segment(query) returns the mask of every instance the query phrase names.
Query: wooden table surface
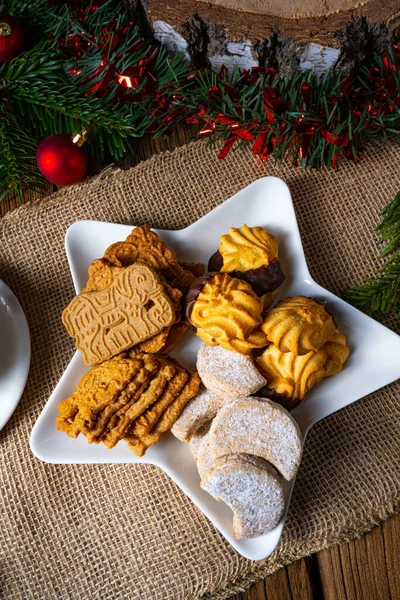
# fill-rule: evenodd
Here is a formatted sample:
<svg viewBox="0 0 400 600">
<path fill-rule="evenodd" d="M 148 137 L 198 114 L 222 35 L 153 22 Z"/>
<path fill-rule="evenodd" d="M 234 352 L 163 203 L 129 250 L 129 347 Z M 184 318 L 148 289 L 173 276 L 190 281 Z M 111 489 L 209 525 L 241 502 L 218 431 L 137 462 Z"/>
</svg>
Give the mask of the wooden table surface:
<svg viewBox="0 0 400 600">
<path fill-rule="evenodd" d="M 400 600 L 400 515 L 391 518 L 360 539 L 336 546 L 300 560 L 280 570 L 254 585 L 247 591 L 234 596 L 232 600 Z M 192 127 L 182 127 L 171 138 L 164 140 L 154 140 L 150 138 L 144 138 L 135 142 L 135 155 L 129 155 L 117 165 L 123 168 L 127 168 L 163 150 L 170 150 L 191 140 L 197 131 Z M 19 205 L 19 201 L 8 197 L 0 205 L 1 216 Z M 94 174 L 101 169 L 101 164 L 92 161 L 89 174 Z M 46 191 L 51 194 L 56 188 L 49 183 Z"/>
</svg>

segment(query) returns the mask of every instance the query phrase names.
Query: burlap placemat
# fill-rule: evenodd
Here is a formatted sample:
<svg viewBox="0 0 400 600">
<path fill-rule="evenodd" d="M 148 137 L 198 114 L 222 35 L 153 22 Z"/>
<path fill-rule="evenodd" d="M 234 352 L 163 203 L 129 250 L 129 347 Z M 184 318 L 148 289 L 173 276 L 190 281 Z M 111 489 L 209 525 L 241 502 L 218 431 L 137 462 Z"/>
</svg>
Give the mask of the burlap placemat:
<svg viewBox="0 0 400 600">
<path fill-rule="evenodd" d="M 89 183 L 68 188 L 35 204 L 24 206 L 6 216 L 0 224 L 0 275 L 15 292 L 25 310 L 32 338 L 32 363 L 26 390 L 16 412 L 0 435 L 1 453 L 1 478 L 0 587 L 2 597 L 10 599 L 167 599 L 223 598 L 292 561 L 330 545 L 359 535 L 397 510 L 400 489 L 399 384 L 391 385 L 326 419 L 310 430 L 287 521 L 279 547 L 270 559 L 255 564 L 239 556 L 192 503 L 158 467 L 142 465 L 61 466 L 43 464 L 30 453 L 29 436 L 34 423 L 73 354 L 73 344 L 62 327 L 60 313 L 74 292 L 64 250 L 64 236 L 68 225 L 81 218 L 137 224 L 145 221 L 158 228 L 180 228 L 188 225 L 252 181 L 269 173 L 283 177 L 291 188 L 310 270 L 317 281 L 337 294 L 379 265 L 373 228 L 379 220 L 378 212 L 400 189 L 400 147 L 370 152 L 359 167 L 349 163 L 336 170 L 301 173 L 299 169 L 262 163 L 245 150 L 230 154 L 223 163 L 201 142 L 156 157 L 126 172 L 107 172 Z"/>
</svg>

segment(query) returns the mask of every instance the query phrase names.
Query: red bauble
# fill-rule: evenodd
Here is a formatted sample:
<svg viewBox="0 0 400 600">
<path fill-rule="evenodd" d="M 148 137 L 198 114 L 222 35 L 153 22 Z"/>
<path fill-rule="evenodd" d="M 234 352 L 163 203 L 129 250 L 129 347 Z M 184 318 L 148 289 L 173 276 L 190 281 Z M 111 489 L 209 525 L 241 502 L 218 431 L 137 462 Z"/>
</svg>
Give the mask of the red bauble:
<svg viewBox="0 0 400 600">
<path fill-rule="evenodd" d="M 74 143 L 69 135 L 65 134 L 55 134 L 44 139 L 37 148 L 36 157 L 38 167 L 43 176 L 49 181 L 58 185 L 67 185 L 75 183 L 79 181 L 85 176 L 88 165 L 88 159 L 85 149 Z"/>
<path fill-rule="evenodd" d="M 0 62 L 9 62 L 24 51 L 27 47 L 27 37 L 25 29 L 20 20 L 5 13 L 0 13 Z"/>
</svg>

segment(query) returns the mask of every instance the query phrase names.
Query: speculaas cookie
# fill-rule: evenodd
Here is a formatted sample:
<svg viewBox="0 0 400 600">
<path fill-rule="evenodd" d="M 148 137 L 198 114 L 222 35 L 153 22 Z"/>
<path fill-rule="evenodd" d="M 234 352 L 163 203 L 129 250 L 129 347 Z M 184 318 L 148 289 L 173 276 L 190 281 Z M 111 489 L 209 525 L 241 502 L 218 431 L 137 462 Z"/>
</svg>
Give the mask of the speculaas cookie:
<svg viewBox="0 0 400 600">
<path fill-rule="evenodd" d="M 179 416 L 187 403 L 197 392 L 200 385 L 200 378 L 174 361 L 136 351 L 132 353 L 124 353 L 93 368 L 84 375 L 74 393 L 59 404 L 59 414 L 56 421 L 57 428 L 72 437 L 77 437 L 82 432 L 90 443 L 103 443 L 111 449 L 123 438 L 137 454 L 142 456 L 146 449 L 158 441 L 163 433 L 169 429 Z"/>
<path fill-rule="evenodd" d="M 88 365 L 95 365 L 153 336 L 173 324 L 176 320 L 174 306 L 164 288 L 156 271 L 145 264 L 135 263 L 120 272 L 118 276 L 109 287 L 99 291 L 82 293 L 75 297 L 64 311 L 62 318 L 69 335 L 75 339 L 77 348 L 82 352 L 84 362 Z"/>
</svg>

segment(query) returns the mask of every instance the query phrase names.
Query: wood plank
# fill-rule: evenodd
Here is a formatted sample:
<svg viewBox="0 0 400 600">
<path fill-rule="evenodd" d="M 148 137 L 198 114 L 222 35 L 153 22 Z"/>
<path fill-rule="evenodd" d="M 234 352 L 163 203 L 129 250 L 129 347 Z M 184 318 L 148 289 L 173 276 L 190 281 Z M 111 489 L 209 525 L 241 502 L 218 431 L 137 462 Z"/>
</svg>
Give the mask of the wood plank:
<svg viewBox="0 0 400 600">
<path fill-rule="evenodd" d="M 396 515 L 384 523 L 383 524 L 380 529 L 382 531 L 386 569 L 386 574 L 392 600 L 398 599 L 400 595 L 400 515 Z"/>
<path fill-rule="evenodd" d="M 284 568 L 277 571 L 265 579 L 264 583 L 267 596 L 267 600 L 295 600 L 291 592 L 289 578 L 287 568 Z"/>
<path fill-rule="evenodd" d="M 295 562 L 287 567 L 287 570 L 292 596 L 295 600 L 313 600 L 314 596 L 311 569 L 311 563 L 310 559 L 303 559 Z"/>
<path fill-rule="evenodd" d="M 317 554 L 317 559 L 319 567 L 325 600 L 346 600 L 347 597 L 344 583 L 339 551 L 339 546 L 335 546 L 333 547 L 322 551 Z M 354 598 L 354 593 L 348 597 L 350 598 Z"/>
</svg>

